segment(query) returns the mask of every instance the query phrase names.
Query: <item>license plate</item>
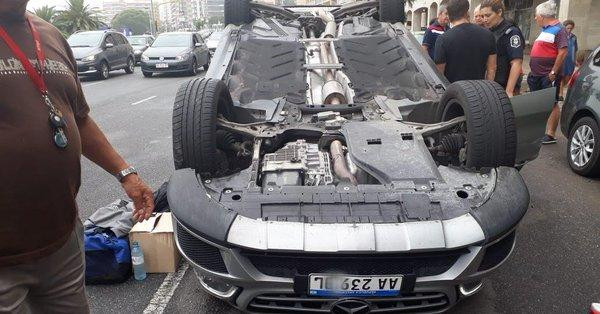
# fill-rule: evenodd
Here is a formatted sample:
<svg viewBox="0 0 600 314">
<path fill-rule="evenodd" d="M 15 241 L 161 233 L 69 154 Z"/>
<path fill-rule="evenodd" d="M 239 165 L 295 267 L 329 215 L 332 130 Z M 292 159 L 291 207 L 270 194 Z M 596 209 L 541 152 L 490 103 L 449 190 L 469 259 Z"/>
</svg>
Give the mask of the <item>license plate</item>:
<svg viewBox="0 0 600 314">
<path fill-rule="evenodd" d="M 158 63 L 157 65 L 156 63 L 156 68 L 159 69 L 169 68 L 168 67 L 170 66 L 166 63 Z"/>
<path fill-rule="evenodd" d="M 382 276 L 360 276 L 344 275 L 322 274 L 311 274 L 309 277 L 309 295 L 316 296 L 332 297 L 345 296 L 398 296 L 402 282 L 402 275 Z"/>
</svg>

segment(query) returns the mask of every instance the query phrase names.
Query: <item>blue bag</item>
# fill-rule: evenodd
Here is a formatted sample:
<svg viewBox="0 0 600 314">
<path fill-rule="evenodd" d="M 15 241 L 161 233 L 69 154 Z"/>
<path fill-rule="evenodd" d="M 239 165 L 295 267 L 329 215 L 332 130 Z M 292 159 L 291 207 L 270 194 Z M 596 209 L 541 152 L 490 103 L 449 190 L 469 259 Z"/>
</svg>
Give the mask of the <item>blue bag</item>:
<svg viewBox="0 0 600 314">
<path fill-rule="evenodd" d="M 95 230 L 86 230 L 84 237 L 84 241 L 86 264 L 85 274 L 86 278 L 86 284 L 104 284 L 121 283 L 127 281 L 132 273 L 131 255 L 128 237 L 116 237 L 112 231 L 106 229 L 101 232 L 97 229 Z"/>
</svg>

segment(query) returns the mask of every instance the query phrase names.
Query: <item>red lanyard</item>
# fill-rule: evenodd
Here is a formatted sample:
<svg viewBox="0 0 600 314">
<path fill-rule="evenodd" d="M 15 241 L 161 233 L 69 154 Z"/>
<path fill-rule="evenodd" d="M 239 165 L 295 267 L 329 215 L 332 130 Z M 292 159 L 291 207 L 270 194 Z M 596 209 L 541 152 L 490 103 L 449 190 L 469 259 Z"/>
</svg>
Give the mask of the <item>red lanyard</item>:
<svg viewBox="0 0 600 314">
<path fill-rule="evenodd" d="M 13 53 L 19 60 L 25 69 L 30 79 L 36 86 L 42 95 L 46 97 L 48 94 L 48 90 L 43 77 L 45 65 L 45 55 L 42 46 L 39 33 L 34 26 L 29 17 L 28 16 L 27 21 L 32 33 L 35 45 L 36 55 L 39 68 L 39 72 L 35 70 L 35 68 L 25 54 L 14 41 L 10 35 L 6 32 L 2 26 L 0 26 L 0 36 L 6 43 Z"/>
</svg>

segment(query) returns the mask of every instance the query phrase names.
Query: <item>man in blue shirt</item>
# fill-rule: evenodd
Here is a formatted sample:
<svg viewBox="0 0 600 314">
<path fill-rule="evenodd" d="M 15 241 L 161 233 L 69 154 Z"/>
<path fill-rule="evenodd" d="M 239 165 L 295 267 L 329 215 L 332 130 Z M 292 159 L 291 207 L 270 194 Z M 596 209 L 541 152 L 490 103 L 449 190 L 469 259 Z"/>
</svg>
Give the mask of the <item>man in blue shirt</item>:
<svg viewBox="0 0 600 314">
<path fill-rule="evenodd" d="M 447 29 L 448 22 L 449 22 L 446 5 L 440 5 L 437 17 L 435 21 L 430 25 L 425 33 L 422 44 L 423 50 L 427 52 L 432 60 L 434 57 L 435 46 L 438 36 L 444 33 Z"/>
</svg>

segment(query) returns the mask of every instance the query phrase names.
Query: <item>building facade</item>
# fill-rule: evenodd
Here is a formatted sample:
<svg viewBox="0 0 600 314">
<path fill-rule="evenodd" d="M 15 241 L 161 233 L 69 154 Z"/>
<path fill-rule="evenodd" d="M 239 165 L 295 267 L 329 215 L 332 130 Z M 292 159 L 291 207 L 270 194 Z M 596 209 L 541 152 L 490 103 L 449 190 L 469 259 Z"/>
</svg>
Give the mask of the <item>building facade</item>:
<svg viewBox="0 0 600 314">
<path fill-rule="evenodd" d="M 111 22 L 115 15 L 116 15 L 127 9 L 136 9 L 144 11 L 150 14 L 151 6 L 151 0 L 103 0 L 98 7 L 100 8 L 99 15 L 102 21 L 108 24 Z"/>
<path fill-rule="evenodd" d="M 600 45 L 600 0 L 556 0 L 559 10 L 558 18 L 562 21 L 569 19 L 574 20 L 576 25 L 574 32 L 578 37 L 579 49 L 593 49 Z M 536 6 L 546 0 L 504 0 L 506 8 L 505 17 L 514 20 L 520 27 L 528 44 L 533 43 L 539 34 L 541 29 L 536 25 L 534 18 Z M 440 0 L 414 0 L 412 5 L 408 4 L 405 9 L 407 14 L 407 25 L 414 31 L 424 30 L 428 26 L 429 22 L 437 16 L 439 5 L 446 1 Z M 482 0 L 470 0 L 471 17 L 474 8 L 482 2 Z"/>
</svg>

